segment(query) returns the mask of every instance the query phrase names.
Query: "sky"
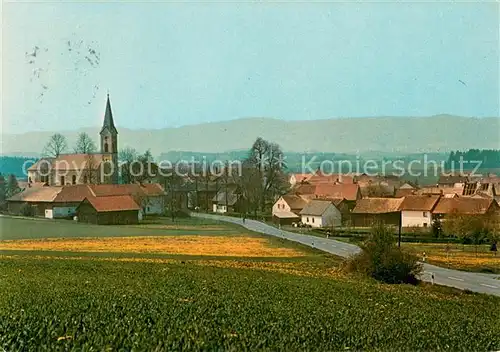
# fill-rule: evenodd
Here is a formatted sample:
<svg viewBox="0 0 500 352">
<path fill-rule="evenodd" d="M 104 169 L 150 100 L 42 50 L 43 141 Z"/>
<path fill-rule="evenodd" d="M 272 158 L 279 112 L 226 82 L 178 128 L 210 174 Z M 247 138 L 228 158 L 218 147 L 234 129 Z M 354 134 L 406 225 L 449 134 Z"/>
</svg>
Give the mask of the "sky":
<svg viewBox="0 0 500 352">
<path fill-rule="evenodd" d="M 306 3 L 286 2 L 272 3 L 86 2 L 61 3 L 57 1 L 23 2 L 3 2 L 2 16 L 2 133 L 20 133 L 30 131 L 60 131 L 99 126 L 102 122 L 107 92 L 109 92 L 117 127 L 154 129 L 249 117 L 271 117 L 286 120 L 309 120 L 345 117 L 389 116 L 429 116 L 443 113 L 477 117 L 500 116 L 499 89 L 499 3 L 378 2 L 348 3 Z"/>
</svg>

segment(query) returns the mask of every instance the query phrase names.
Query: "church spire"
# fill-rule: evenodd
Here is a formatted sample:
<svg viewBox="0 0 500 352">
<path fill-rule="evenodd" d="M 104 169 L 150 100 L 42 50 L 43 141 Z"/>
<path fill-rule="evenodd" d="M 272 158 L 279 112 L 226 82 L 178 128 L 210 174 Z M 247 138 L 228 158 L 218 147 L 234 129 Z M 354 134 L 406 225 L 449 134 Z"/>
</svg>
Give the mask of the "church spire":
<svg viewBox="0 0 500 352">
<path fill-rule="evenodd" d="M 101 133 L 106 129 L 110 130 L 108 131 L 114 134 L 118 134 L 117 130 L 114 124 L 111 107 L 109 96 L 108 92 L 104 120 L 103 125 L 101 131 Z"/>
</svg>

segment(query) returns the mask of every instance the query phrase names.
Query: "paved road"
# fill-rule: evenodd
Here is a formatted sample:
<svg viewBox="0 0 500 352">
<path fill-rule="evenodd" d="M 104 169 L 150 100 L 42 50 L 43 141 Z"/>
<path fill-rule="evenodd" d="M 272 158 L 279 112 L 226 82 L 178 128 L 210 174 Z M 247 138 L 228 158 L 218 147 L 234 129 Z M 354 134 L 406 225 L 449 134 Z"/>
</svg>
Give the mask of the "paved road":
<svg viewBox="0 0 500 352">
<path fill-rule="evenodd" d="M 287 239 L 293 241 L 339 256 L 344 257 L 357 253 L 360 249 L 358 246 L 344 242 L 313 236 L 295 233 L 281 230 L 261 222 L 247 219 L 244 225 L 240 218 L 209 214 L 199 213 L 193 213 L 192 216 L 229 222 L 241 225 L 248 229 L 265 234 Z M 500 275 L 466 272 L 444 268 L 428 264 L 424 264 L 424 272 L 421 279 L 428 282 L 432 282 L 432 274 L 436 284 L 453 287 L 460 289 L 467 289 L 476 292 L 485 293 L 500 296 Z"/>
</svg>

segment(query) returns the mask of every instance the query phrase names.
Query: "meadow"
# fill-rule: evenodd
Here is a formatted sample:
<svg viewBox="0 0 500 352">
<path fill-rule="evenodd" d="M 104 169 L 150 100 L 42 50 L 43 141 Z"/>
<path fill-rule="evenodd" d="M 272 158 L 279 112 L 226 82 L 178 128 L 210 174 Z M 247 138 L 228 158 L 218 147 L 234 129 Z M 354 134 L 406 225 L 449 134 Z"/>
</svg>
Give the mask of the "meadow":
<svg viewBox="0 0 500 352">
<path fill-rule="evenodd" d="M 415 351 L 420 350 L 487 351 L 500 350 L 500 298 L 424 284 L 418 286 L 381 284 L 371 280 L 345 274 L 340 270 L 342 259 L 282 239 L 265 237 L 236 226 L 216 223 L 200 223 L 190 220 L 160 228 L 141 227 L 126 229 L 126 237 L 118 238 L 122 227 L 86 226 L 72 223 L 44 222 L 44 229 L 27 235 L 5 233 L 3 217 L 0 257 L 0 350 L 200 350 L 380 350 Z M 30 227 L 30 220 L 8 219 L 10 228 Z M 34 243 L 45 247 L 31 247 Z"/>
</svg>

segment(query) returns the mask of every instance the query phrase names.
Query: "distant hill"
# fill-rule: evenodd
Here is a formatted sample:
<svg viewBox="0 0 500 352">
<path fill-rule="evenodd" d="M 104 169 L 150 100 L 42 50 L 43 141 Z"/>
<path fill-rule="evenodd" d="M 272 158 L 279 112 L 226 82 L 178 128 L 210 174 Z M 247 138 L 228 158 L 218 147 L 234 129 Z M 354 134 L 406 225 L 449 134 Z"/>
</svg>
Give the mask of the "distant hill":
<svg viewBox="0 0 500 352">
<path fill-rule="evenodd" d="M 463 150 L 471 148 L 486 149 L 497 149 L 499 144 L 500 118 L 475 118 L 446 115 L 438 115 L 429 117 L 398 117 L 346 118 L 306 121 L 287 121 L 270 118 L 250 118 L 155 130 L 131 130 L 119 127 L 119 117 L 115 118 L 118 125 L 120 147 L 129 146 L 141 151 L 149 148 L 155 157 L 170 151 L 183 150 L 197 152 L 223 152 L 233 150 L 247 150 L 258 136 L 279 143 L 286 152 L 310 152 L 363 153 L 370 152 L 395 153 L 448 152 L 452 150 Z M 3 134 L 1 149 L 3 155 L 33 155 L 41 150 L 52 133 L 60 132 L 67 136 L 71 146 L 75 140 L 78 133 L 84 131 L 88 133 L 97 141 L 99 128 L 91 128 L 78 131 L 31 132 L 17 135 Z"/>
</svg>

